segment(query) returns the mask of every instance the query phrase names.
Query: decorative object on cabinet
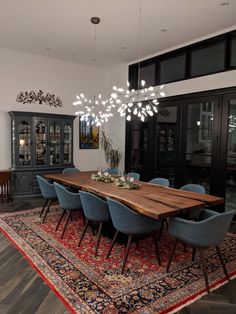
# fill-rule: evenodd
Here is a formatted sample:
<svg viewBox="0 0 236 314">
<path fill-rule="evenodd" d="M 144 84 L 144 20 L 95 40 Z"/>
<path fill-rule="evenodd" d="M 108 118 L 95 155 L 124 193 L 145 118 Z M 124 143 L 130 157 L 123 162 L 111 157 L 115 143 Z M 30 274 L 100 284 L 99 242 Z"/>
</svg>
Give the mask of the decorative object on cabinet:
<svg viewBox="0 0 236 314">
<path fill-rule="evenodd" d="M 28 103 L 34 103 L 39 102 L 37 103 L 42 104 L 44 103 L 47 105 L 55 107 L 62 107 L 63 104 L 62 103 L 61 99 L 53 94 L 47 93 L 45 96 L 44 93 L 42 90 L 38 90 L 40 91 L 37 94 L 35 91 L 25 92 L 19 92 L 21 93 L 17 95 L 16 101 L 18 102 L 22 102 L 23 104 Z"/>
<path fill-rule="evenodd" d="M 73 167 L 73 121 L 76 116 L 66 115 L 26 112 L 13 111 L 9 113 L 11 120 L 11 133 L 12 145 L 11 149 L 12 157 L 12 163 L 11 170 L 13 170 L 12 182 L 13 188 L 13 193 L 14 197 L 38 195 L 40 191 L 36 177 L 36 175 L 42 175 L 50 173 L 61 173 L 64 168 Z"/>
<path fill-rule="evenodd" d="M 119 149 L 114 149 L 112 140 L 106 135 L 104 130 L 102 130 L 100 136 L 99 140 L 104 151 L 105 159 L 111 169 L 118 168 L 121 158 L 121 153 Z"/>
<path fill-rule="evenodd" d="M 81 121 L 80 119 L 79 124 L 79 135 L 80 141 L 79 145 L 80 149 L 98 149 L 99 147 L 99 127 L 98 127 L 94 125 L 88 125 L 86 121 Z"/>
</svg>

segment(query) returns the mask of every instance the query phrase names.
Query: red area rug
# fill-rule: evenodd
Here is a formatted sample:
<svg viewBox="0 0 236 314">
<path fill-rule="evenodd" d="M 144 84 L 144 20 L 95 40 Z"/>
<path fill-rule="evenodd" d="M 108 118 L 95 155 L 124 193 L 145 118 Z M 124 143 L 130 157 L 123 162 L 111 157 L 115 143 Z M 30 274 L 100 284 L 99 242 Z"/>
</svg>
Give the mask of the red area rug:
<svg viewBox="0 0 236 314">
<path fill-rule="evenodd" d="M 40 209 L 1 215 L 0 222 L 0 229 L 16 246 L 21 253 L 29 260 L 31 264 L 68 307 L 72 313 L 105 313 L 110 314 L 131 313 L 135 314 L 173 313 L 207 293 L 198 256 L 193 263 L 191 259 L 191 248 L 185 253 L 181 244 L 177 247 L 174 261 L 168 274 L 165 270 L 171 246 L 171 241 L 166 231 L 163 236 L 160 243 L 160 250 L 162 266 L 158 266 L 155 254 L 155 250 L 152 238 L 139 241 L 138 251 L 134 242 L 131 248 L 124 275 L 120 275 L 120 271 L 124 253 L 124 245 L 116 243 L 109 259 L 105 258 L 111 241 L 108 237 L 102 237 L 97 258 L 94 257 L 94 250 L 96 239 L 89 228 L 80 248 L 76 247 L 83 225 L 81 215 L 75 213 L 73 220 L 69 224 L 63 240 L 60 239 L 61 229 L 55 232 L 55 227 L 61 213 L 58 208 L 54 207 L 49 214 L 45 224 L 41 224 L 39 217 Z M 213 290 L 227 282 L 218 258 L 214 249 L 208 249 L 205 253 L 207 260 L 207 269 L 209 277 L 210 287 Z M 228 234 L 221 248 L 231 278 L 236 277 L 236 235 Z"/>
</svg>

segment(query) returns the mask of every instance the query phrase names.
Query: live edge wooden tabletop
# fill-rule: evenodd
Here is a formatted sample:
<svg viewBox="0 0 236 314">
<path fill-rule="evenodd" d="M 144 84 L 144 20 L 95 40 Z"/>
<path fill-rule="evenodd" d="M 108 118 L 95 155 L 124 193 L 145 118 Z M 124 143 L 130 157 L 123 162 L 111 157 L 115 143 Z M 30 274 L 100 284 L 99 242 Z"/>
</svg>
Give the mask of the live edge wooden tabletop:
<svg viewBox="0 0 236 314">
<path fill-rule="evenodd" d="M 152 184 L 140 181 L 138 181 L 140 188 L 135 190 L 130 190 L 119 188 L 113 183 L 106 183 L 99 181 L 95 181 L 91 179 L 91 174 L 94 173 L 90 171 L 88 172 L 83 172 L 68 174 L 55 174 L 45 175 L 45 177 L 54 181 L 70 186 L 92 192 L 104 197 L 109 197 L 121 201 L 135 210 L 141 213 L 154 218 L 166 217 L 175 215 L 182 211 L 202 208 L 205 204 L 212 205 L 216 205 L 224 203 L 224 199 L 219 197 L 180 190 Z"/>
</svg>

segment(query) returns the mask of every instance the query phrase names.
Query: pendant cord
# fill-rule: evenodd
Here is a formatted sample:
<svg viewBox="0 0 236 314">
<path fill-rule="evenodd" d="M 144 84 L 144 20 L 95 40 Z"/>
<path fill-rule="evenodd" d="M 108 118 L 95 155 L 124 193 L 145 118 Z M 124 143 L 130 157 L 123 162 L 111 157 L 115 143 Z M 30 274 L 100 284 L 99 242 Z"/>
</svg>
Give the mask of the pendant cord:
<svg viewBox="0 0 236 314">
<path fill-rule="evenodd" d="M 138 64 L 138 90 L 139 90 L 141 82 L 140 81 L 140 67 L 141 51 L 141 34 L 142 22 L 141 18 L 142 4 L 142 0 L 140 0 L 139 5 L 139 24 L 138 39 L 139 43 L 138 48 L 138 61 L 139 59 Z"/>
<path fill-rule="evenodd" d="M 97 33 L 96 24 L 94 24 L 94 38 L 93 36 L 94 42 L 94 57 L 93 61 L 96 62 L 97 62 Z M 95 107 L 96 95 L 97 91 L 97 87 L 96 78 L 94 81 L 94 105 Z"/>
</svg>

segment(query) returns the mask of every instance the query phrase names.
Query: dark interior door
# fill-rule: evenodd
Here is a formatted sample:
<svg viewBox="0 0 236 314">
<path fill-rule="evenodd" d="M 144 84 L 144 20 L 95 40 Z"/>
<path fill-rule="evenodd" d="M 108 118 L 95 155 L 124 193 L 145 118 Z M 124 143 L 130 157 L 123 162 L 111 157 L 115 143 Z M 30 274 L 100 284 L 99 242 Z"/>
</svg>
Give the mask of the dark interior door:
<svg viewBox="0 0 236 314">
<path fill-rule="evenodd" d="M 232 93 L 224 96 L 223 99 L 222 113 L 221 134 L 221 150 L 220 159 L 221 179 L 219 182 L 219 192 L 225 199 L 225 210 L 236 210 L 236 93 Z"/>
<path fill-rule="evenodd" d="M 195 183 L 203 185 L 205 188 L 207 193 L 216 193 L 215 171 L 219 162 L 217 155 L 219 135 L 218 137 L 218 125 L 219 97 L 203 97 L 201 98 L 189 99 L 184 102 L 183 111 L 182 144 L 182 170 L 183 180 L 182 184 L 191 183 Z"/>
<path fill-rule="evenodd" d="M 153 172 L 153 177 L 162 177 L 167 178 L 170 182 L 170 186 L 174 187 L 176 183 L 176 175 L 178 150 L 179 138 L 179 129 L 178 108 L 178 104 L 174 102 L 172 103 L 170 102 L 165 104 L 165 106 L 160 107 L 157 115 L 156 130 L 156 140 L 154 149 L 155 155 L 155 175 Z"/>
</svg>

